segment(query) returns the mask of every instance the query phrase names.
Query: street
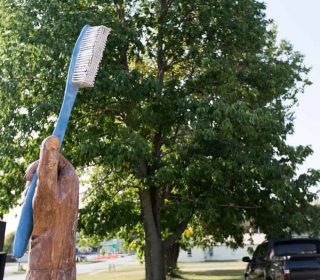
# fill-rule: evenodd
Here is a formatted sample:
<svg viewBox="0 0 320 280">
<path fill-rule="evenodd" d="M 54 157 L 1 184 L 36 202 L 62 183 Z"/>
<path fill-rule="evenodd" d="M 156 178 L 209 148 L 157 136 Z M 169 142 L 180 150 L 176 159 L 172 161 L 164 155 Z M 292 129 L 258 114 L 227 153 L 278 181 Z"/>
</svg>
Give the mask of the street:
<svg viewBox="0 0 320 280">
<path fill-rule="evenodd" d="M 127 256 L 116 259 L 108 260 L 98 262 L 90 263 L 77 263 L 77 274 L 80 274 L 91 273 L 95 271 L 104 270 L 111 268 L 112 270 L 114 265 L 116 268 L 117 266 L 125 264 L 134 263 L 136 260 L 135 256 Z M 25 273 L 19 274 L 15 274 L 18 273 L 18 263 L 8 263 L 6 264 L 4 280 L 24 280 L 25 278 Z M 23 263 L 22 265 L 24 269 L 27 269 L 27 263 Z"/>
</svg>

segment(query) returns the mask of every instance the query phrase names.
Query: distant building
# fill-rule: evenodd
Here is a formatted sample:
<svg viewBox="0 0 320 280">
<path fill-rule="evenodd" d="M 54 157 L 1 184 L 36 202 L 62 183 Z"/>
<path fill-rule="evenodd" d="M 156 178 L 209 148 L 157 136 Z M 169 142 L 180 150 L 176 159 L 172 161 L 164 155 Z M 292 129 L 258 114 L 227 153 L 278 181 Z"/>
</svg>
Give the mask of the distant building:
<svg viewBox="0 0 320 280">
<path fill-rule="evenodd" d="M 203 249 L 199 247 L 195 247 L 188 251 L 180 250 L 178 262 L 200 262 L 222 260 L 241 260 L 245 256 L 249 256 L 248 249 L 250 247 L 254 249 L 261 243 L 265 240 L 265 234 L 260 233 L 256 233 L 251 236 L 248 234 L 244 235 L 244 248 L 233 249 L 223 244 L 212 247 L 210 247 Z"/>
</svg>

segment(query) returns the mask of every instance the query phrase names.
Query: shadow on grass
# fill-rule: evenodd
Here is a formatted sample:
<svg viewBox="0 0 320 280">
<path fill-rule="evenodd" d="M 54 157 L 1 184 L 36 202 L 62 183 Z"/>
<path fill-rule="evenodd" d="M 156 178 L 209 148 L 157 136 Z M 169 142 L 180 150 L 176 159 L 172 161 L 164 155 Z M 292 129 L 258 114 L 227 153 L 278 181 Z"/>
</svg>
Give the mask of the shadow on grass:
<svg viewBox="0 0 320 280">
<path fill-rule="evenodd" d="M 245 272 L 241 269 L 242 270 L 235 270 L 217 269 L 213 269 L 215 270 L 197 271 L 185 271 L 180 274 L 181 279 L 191 279 L 190 276 L 212 276 L 221 277 L 223 279 L 222 277 L 226 277 L 225 279 L 236 280 L 241 279 L 244 273 Z"/>
</svg>

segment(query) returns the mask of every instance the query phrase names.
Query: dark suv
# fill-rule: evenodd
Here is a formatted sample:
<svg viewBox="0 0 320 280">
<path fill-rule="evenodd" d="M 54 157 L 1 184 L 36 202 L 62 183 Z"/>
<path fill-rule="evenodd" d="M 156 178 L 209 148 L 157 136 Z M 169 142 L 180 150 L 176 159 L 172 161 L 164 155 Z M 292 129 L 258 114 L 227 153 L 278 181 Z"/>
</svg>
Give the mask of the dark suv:
<svg viewBox="0 0 320 280">
<path fill-rule="evenodd" d="M 258 246 L 255 251 L 252 258 L 244 257 L 243 261 L 248 263 L 245 273 L 245 280 L 254 279 L 279 280 L 320 280 L 320 239 L 304 238 L 298 238 L 300 239 L 272 240 L 266 241 Z"/>
</svg>

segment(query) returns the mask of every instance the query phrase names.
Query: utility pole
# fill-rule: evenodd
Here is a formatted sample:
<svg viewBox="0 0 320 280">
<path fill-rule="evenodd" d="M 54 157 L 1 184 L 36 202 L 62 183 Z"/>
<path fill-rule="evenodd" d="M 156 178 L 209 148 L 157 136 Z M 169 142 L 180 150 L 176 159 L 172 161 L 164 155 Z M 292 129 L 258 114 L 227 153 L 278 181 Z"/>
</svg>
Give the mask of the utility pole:
<svg viewBox="0 0 320 280">
<path fill-rule="evenodd" d="M 6 222 L 0 221 L 0 280 L 3 280 L 4 278 L 4 274 L 6 258 L 6 254 L 7 253 L 3 252 L 3 247 L 4 243 L 5 235 Z"/>
</svg>

